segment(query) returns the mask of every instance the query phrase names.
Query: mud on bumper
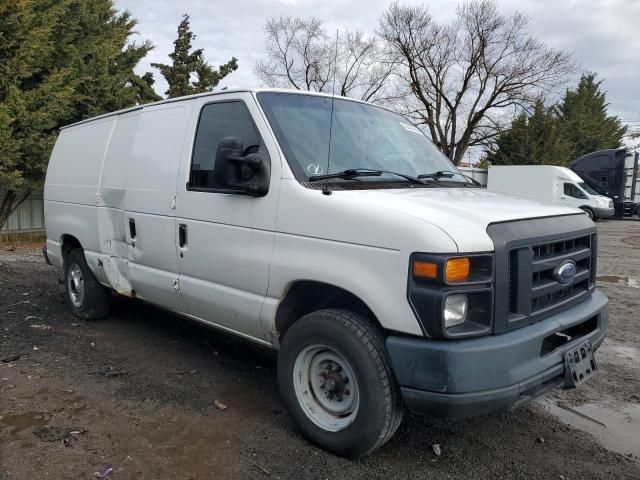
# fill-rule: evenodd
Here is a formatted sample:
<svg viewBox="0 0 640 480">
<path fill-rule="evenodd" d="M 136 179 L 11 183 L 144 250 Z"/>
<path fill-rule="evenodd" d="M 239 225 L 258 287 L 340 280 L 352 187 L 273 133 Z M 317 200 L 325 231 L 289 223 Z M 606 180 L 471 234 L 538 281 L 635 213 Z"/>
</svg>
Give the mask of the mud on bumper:
<svg viewBox="0 0 640 480">
<path fill-rule="evenodd" d="M 411 412 L 435 416 L 464 417 L 508 410 L 532 399 L 561 384 L 564 379 L 564 352 L 589 339 L 597 349 L 604 339 L 608 323 L 608 299 L 597 290 L 588 299 L 566 310 L 534 324 L 503 334 L 457 341 L 448 341 L 389 336 L 386 342 L 392 365 L 406 405 Z M 559 332 L 571 337 L 555 335 Z"/>
</svg>

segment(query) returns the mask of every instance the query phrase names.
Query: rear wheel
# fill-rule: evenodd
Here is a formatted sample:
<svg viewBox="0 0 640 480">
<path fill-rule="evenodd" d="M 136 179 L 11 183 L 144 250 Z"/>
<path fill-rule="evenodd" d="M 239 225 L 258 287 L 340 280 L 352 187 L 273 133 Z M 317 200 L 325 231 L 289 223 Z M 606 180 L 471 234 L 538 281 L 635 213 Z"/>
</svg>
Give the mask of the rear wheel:
<svg viewBox="0 0 640 480">
<path fill-rule="evenodd" d="M 354 313 L 342 310 L 322 310 L 310 314 L 300 319 L 287 331 L 282 342 L 278 360 L 278 377 L 281 396 L 289 412 L 305 436 L 314 443 L 327 450 L 342 456 L 354 457 L 368 453 L 387 442 L 399 427 L 403 414 L 402 403 L 381 334 L 368 320 Z"/>
<path fill-rule="evenodd" d="M 100 284 L 91 271 L 87 263 L 82 249 L 74 249 L 69 254 L 65 260 L 65 283 L 67 300 L 73 313 L 77 316 L 86 320 L 102 318 L 108 314 L 110 301 L 110 295 L 108 290 Z"/>
</svg>

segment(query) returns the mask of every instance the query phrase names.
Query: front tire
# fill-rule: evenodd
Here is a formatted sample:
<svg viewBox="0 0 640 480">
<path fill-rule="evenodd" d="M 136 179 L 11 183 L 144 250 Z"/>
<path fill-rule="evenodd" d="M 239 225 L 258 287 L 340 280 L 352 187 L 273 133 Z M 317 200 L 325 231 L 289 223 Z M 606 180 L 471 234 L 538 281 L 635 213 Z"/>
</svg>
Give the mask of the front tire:
<svg viewBox="0 0 640 480">
<path fill-rule="evenodd" d="M 281 395 L 287 409 L 306 438 L 321 447 L 336 454 L 352 458 L 371 452 L 388 441 L 400 425 L 403 414 L 402 400 L 391 368 L 383 337 L 376 327 L 363 317 L 349 311 L 333 309 L 314 312 L 305 316 L 292 325 L 284 336 L 278 358 L 278 378 Z"/>
<path fill-rule="evenodd" d="M 595 222 L 596 221 L 594 213 L 590 208 L 586 207 L 582 207 L 581 209 L 585 212 L 590 219 Z"/>
<path fill-rule="evenodd" d="M 110 299 L 110 295 L 108 290 L 100 284 L 91 271 L 87 263 L 82 249 L 74 249 L 69 254 L 65 260 L 65 278 L 66 298 L 74 315 L 86 320 L 91 320 L 105 317 L 109 313 Z"/>
</svg>

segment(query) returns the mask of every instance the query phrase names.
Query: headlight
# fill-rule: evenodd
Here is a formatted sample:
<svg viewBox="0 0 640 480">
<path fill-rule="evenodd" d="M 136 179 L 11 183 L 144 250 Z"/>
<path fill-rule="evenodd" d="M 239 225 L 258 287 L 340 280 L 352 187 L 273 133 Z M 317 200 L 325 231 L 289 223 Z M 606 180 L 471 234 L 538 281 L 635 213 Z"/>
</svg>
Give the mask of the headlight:
<svg viewBox="0 0 640 480">
<path fill-rule="evenodd" d="M 462 253 L 440 254 L 415 252 L 411 255 L 408 276 L 408 300 L 425 335 L 432 338 L 453 339 L 475 337 L 492 333 L 493 307 L 494 258 L 492 253 Z"/>
<path fill-rule="evenodd" d="M 608 207 L 609 208 L 614 208 L 614 204 L 612 200 L 609 200 Z"/>
<path fill-rule="evenodd" d="M 466 294 L 455 294 L 447 297 L 445 301 L 443 310 L 444 325 L 447 329 L 461 324 L 465 322 L 467 315 L 468 302 Z"/>
<path fill-rule="evenodd" d="M 443 285 L 452 285 L 475 284 L 490 282 L 493 274 L 492 265 L 492 256 L 488 254 L 475 254 L 468 256 L 451 256 L 420 254 L 414 254 L 412 257 L 411 268 L 412 275 L 416 280 L 437 283 Z"/>
</svg>

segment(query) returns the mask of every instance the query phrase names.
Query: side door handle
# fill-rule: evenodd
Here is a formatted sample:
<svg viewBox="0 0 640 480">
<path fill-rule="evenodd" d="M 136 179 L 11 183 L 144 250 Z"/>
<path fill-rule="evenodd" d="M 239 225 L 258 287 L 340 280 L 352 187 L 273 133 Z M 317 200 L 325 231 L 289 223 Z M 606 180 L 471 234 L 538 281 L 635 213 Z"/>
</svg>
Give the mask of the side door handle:
<svg viewBox="0 0 640 480">
<path fill-rule="evenodd" d="M 137 233 L 136 230 L 135 220 L 131 218 L 129 218 L 128 222 L 129 226 L 129 231 L 131 240 L 135 243 Z"/>
<path fill-rule="evenodd" d="M 186 224 L 179 224 L 179 247 L 181 248 L 185 248 L 187 244 L 187 228 Z"/>
</svg>

